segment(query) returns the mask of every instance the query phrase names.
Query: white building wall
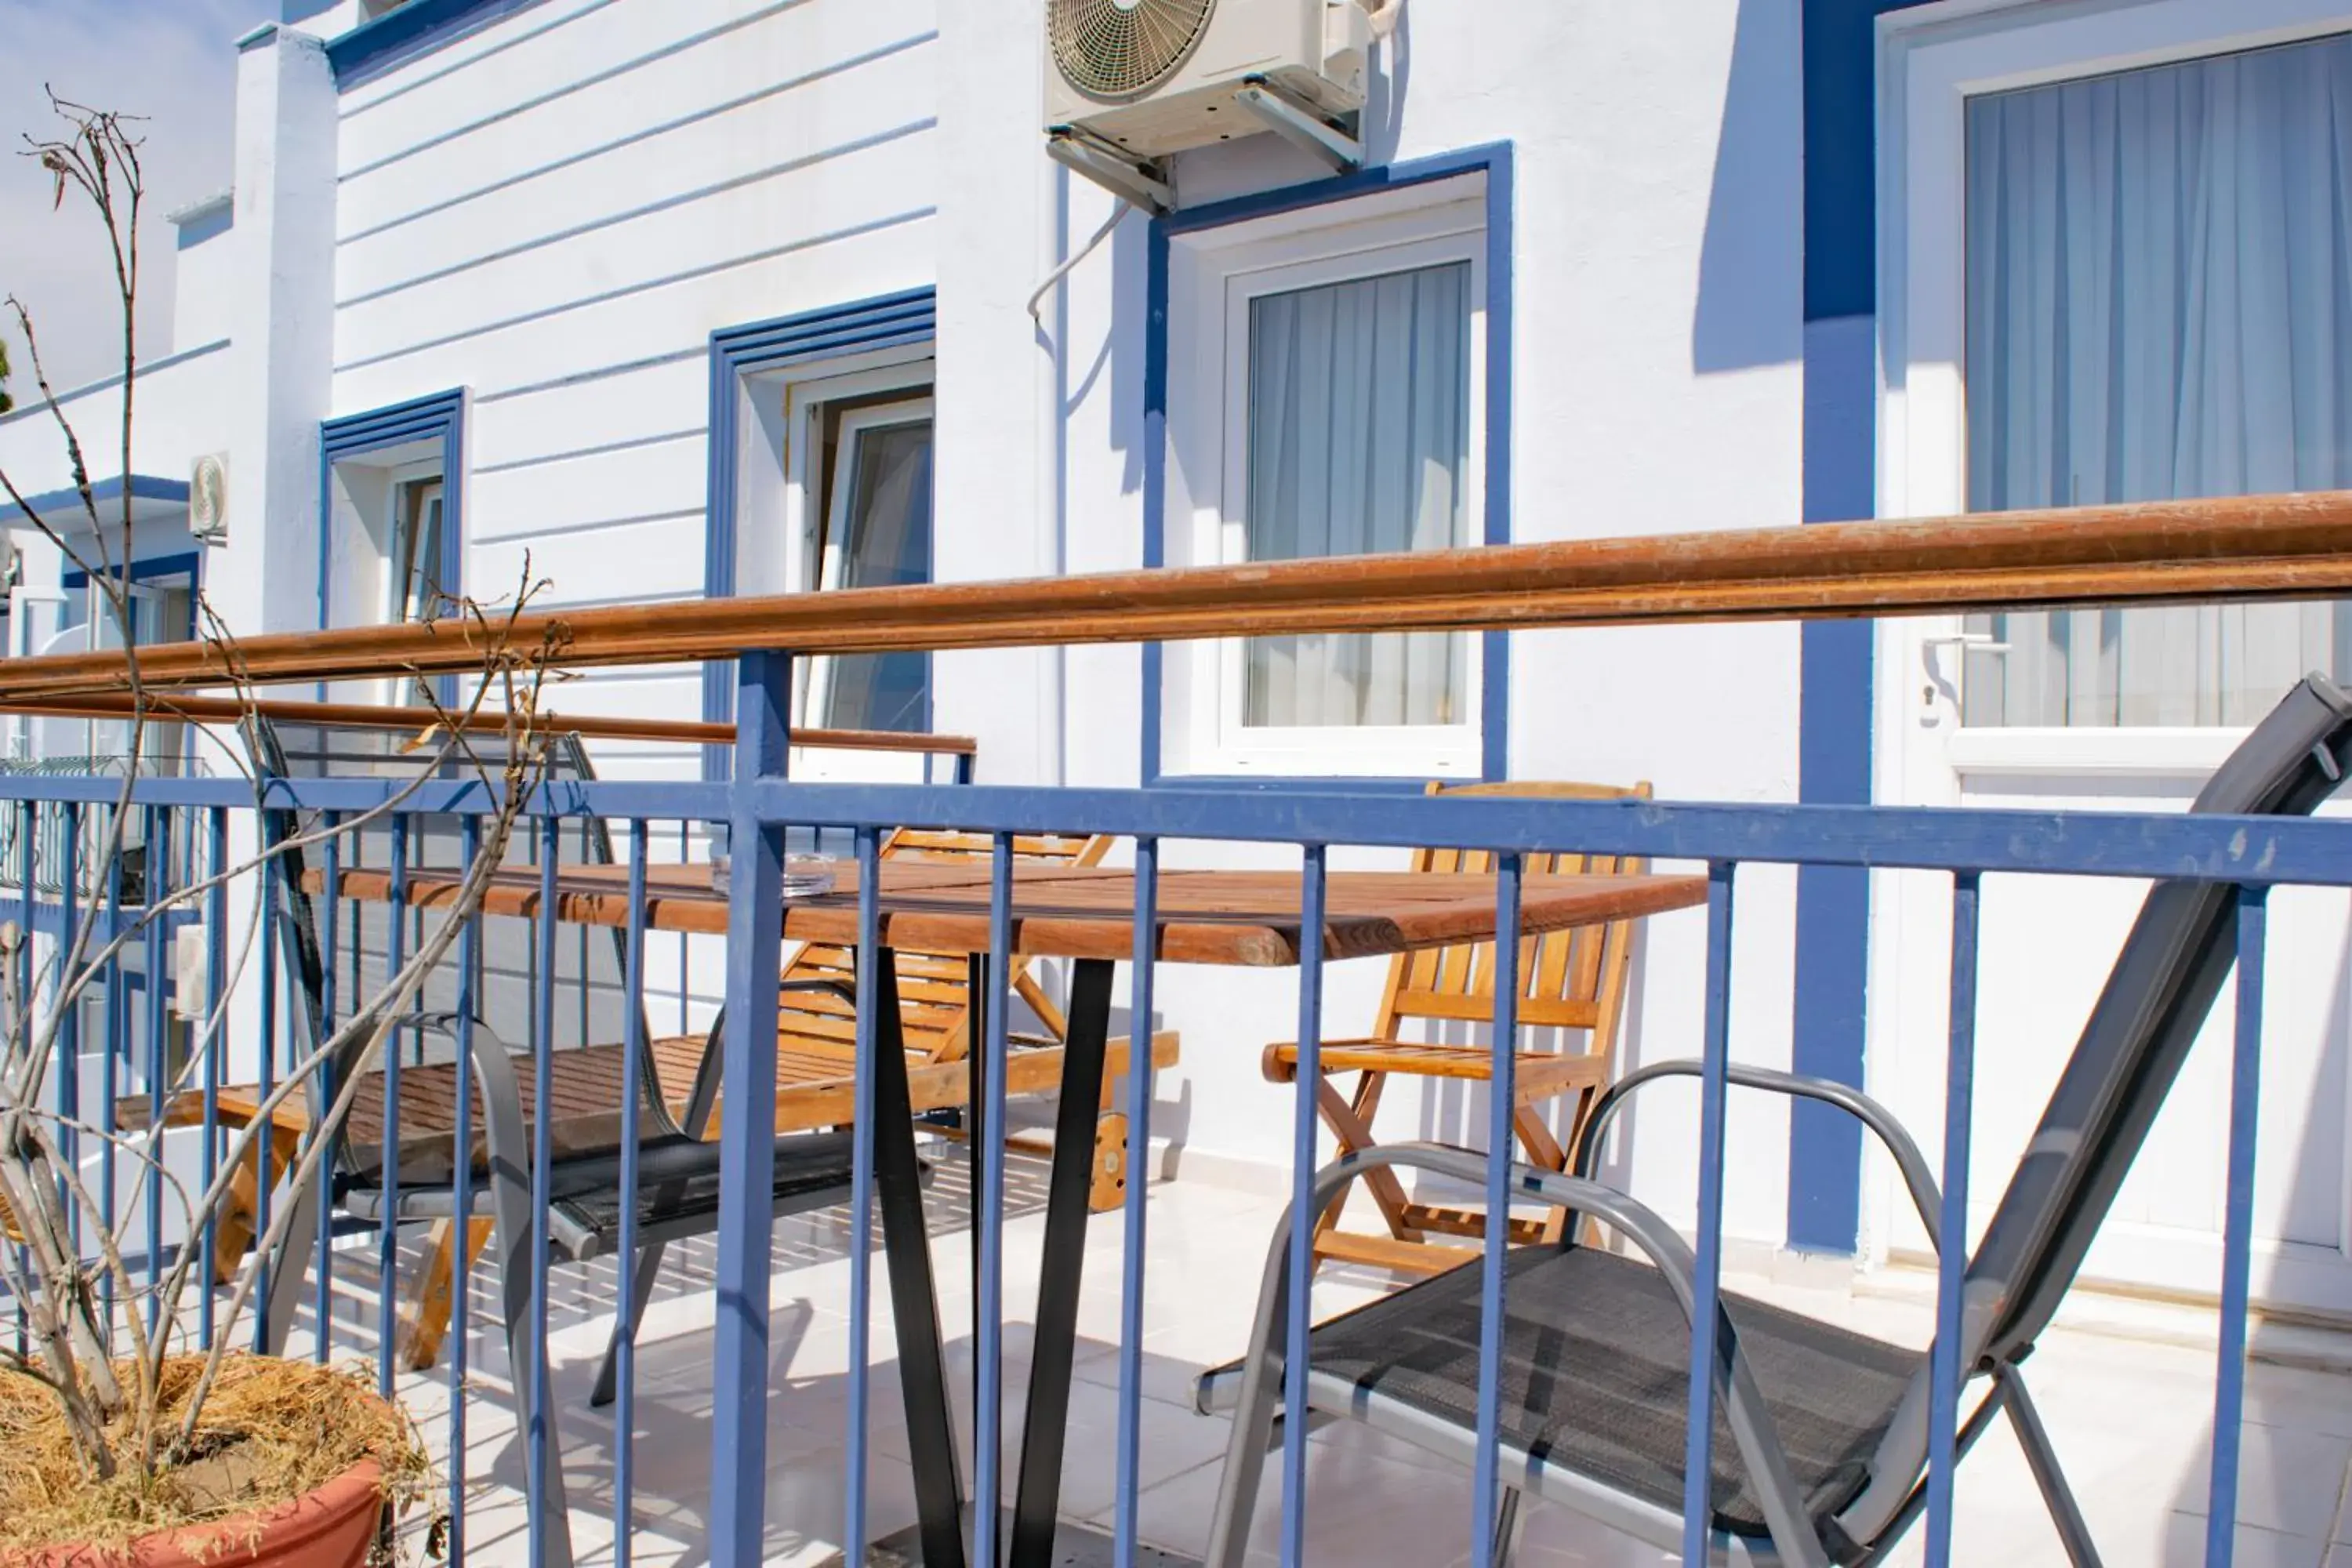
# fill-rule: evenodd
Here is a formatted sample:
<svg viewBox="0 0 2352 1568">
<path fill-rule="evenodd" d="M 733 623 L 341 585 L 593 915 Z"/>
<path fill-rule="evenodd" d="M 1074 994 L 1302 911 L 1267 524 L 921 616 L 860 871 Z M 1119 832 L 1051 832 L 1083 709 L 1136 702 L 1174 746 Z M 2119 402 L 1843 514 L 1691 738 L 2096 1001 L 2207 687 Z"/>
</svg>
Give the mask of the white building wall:
<svg viewBox="0 0 2352 1568">
<path fill-rule="evenodd" d="M 183 222 L 174 216 L 173 343 L 175 354 L 228 340 L 232 332 L 235 279 L 237 265 L 231 196 L 225 195 L 207 204 L 194 221 Z"/>
<path fill-rule="evenodd" d="M 227 413 L 219 393 L 226 346 L 217 343 L 154 361 L 142 368 L 133 387 L 132 472 L 184 479 L 195 455 L 219 449 L 226 440 Z M 27 497 L 67 489 L 73 483 L 66 449 L 53 416 L 38 401 L 38 392 L 22 378 L 11 388 L 19 397 L 17 408 L 0 416 L 0 470 Z M 93 478 L 111 477 L 120 466 L 122 398 L 120 377 L 61 395 L 60 406 L 80 439 Z"/>
<path fill-rule="evenodd" d="M 699 598 L 703 584 L 709 334 L 715 330 L 933 281 L 939 51 L 929 0 L 600 5 L 547 0 L 348 89 L 341 100 L 333 410 L 347 415 L 461 385 L 470 392 L 465 523 L 468 592 L 506 595 L 529 573 L 548 584 L 541 607 Z M 700 716 L 697 670 L 601 671 L 563 689 L 562 711 L 675 719 Z M 611 756 L 611 771 L 646 771 L 654 759 Z M 691 758 L 672 751 L 666 770 L 690 770 Z"/>
<path fill-rule="evenodd" d="M 1373 160 L 1395 162 L 1504 141 L 1516 152 L 1513 538 L 1522 542 L 1794 523 L 1800 521 L 1801 73 L 1796 9 L 1715 0 L 1661 6 L 1566 7 L 1542 0 L 1492 0 L 1474 7 L 1412 1 L 1367 114 Z M 1789 626 L 1516 634 L 1511 658 L 1510 776 L 1652 783 L 1667 798 L 1792 802 L 1797 791 L 1798 628 Z M 1144 235 L 1139 217 L 1075 274 L 1070 287 L 1062 539 L 1071 572 L 1139 566 Z M 1295 976 L 1166 969 L 1159 985 L 1166 1022 L 1183 1033 L 1185 1064 L 1164 1081 L 1162 1115 L 1181 1128 L 1192 1169 L 1244 1180 L 1278 1180 L 1289 1161 L 1292 1091 L 1261 1080 L 1259 1050 L 1294 1032 Z M 1790 1051 L 1794 878 L 1759 868 L 1739 883 L 1734 1050 L 1743 1059 L 1785 1067 Z M 1627 1065 L 1699 1050 L 1705 918 L 1696 910 L 1648 923 L 1629 1015 Z M 1130 784 L 1138 778 L 1137 649 L 1069 650 L 1069 782 Z M 1786 1114 L 1752 1100 L 1734 1108 L 1727 1224 L 1732 1236 L 1773 1244 L 1786 1233 Z M 1674 1085 L 1651 1090 L 1632 1116 L 1634 1190 L 1675 1215 L 1696 1206 L 1696 1093 Z M 1319 169 L 1266 137 L 1185 158 L 1179 190 L 1187 203 L 1312 178 Z M 1392 1091 L 1381 1125 L 1395 1134 L 1484 1139 L 1484 1098 L 1441 1093 L 1423 1105 Z M 1329 972 L 1326 1034 L 1359 1033 L 1370 1024 L 1386 966 L 1356 963 Z M 1028 461 L 1032 444 L 1013 431 L 1018 374 L 985 411 L 1007 473 Z M 982 417 L 978 392 L 953 384 L 943 343 L 940 424 Z M 1083 184 L 1071 193 L 1066 242 L 1080 244 L 1109 209 Z M 941 251 L 941 296 L 983 286 L 960 278 L 980 257 L 953 246 Z M 1236 852 L 1178 846 L 1169 864 L 1232 863 Z M 940 527 L 951 531 L 965 486 L 940 492 Z M 998 276 L 992 286 L 1003 297 L 1035 282 Z M 967 187 L 944 190 L 948 226 Z M 998 180 L 1004 192 L 1025 190 L 1022 170 Z M 1045 163 L 1032 138 L 1025 169 Z"/>
<path fill-rule="evenodd" d="M 467 387 L 466 582 L 477 594 L 504 593 L 528 561 L 550 606 L 696 598 L 702 585 L 710 331 L 932 282 L 939 289 L 937 573 L 948 582 L 1140 565 L 1145 224 L 1131 217 L 1045 307 L 1045 350 L 1023 307 L 1047 270 L 1103 220 L 1108 200 L 1046 161 L 1037 123 L 1039 0 L 981 8 L 909 0 L 716 0 L 694 6 L 541 0 L 339 93 L 329 414 Z M 1799 521 L 1801 126 L 1796 7 L 1744 0 L 1569 8 L 1551 0 L 1411 1 L 1366 115 L 1372 158 L 1391 163 L 1501 141 L 1515 148 L 1514 536 L 1522 542 Z M 1786 802 L 1796 797 L 1798 640 L 1793 626 L 1517 635 L 1511 654 L 1512 776 L 1652 781 L 1665 797 Z M 983 780 L 1125 784 L 1138 780 L 1139 654 L 1129 647 L 941 657 L 935 726 L 981 736 Z M 1295 1020 L 1295 978 L 1167 969 L 1160 984 L 1164 1023 L 1183 1032 L 1185 1064 L 1163 1080 L 1161 1129 L 1180 1134 L 1194 1173 L 1263 1183 L 1287 1166 L 1291 1094 L 1259 1079 L 1258 1052 Z M 1793 879 L 1759 869 L 1740 886 L 1735 1052 L 1765 1064 L 1788 1060 Z M 1696 910 L 1650 922 L 1626 1042 L 1628 1065 L 1698 1049 L 1705 921 Z M 1739 1102 L 1732 1124 L 1731 1233 L 1769 1244 L 1783 1234 L 1786 1117 L 1776 1106 Z M 1633 1117 L 1634 1190 L 1684 1215 L 1695 1193 L 1695 1096 L 1654 1089 Z M 599 672 L 559 693 L 562 710 L 678 718 L 700 713 L 696 671 Z M 1320 171 L 1266 137 L 1187 157 L 1179 178 L 1188 202 L 1301 181 Z M 1480 1102 L 1391 1098 L 1395 1132 L 1477 1135 Z M 1370 1023 L 1381 966 L 1334 969 L 1325 1027 L 1341 1035 Z M 614 773 L 691 768 L 607 747 L 599 763 Z M 1172 845 L 1171 865 L 1285 858 Z"/>
</svg>

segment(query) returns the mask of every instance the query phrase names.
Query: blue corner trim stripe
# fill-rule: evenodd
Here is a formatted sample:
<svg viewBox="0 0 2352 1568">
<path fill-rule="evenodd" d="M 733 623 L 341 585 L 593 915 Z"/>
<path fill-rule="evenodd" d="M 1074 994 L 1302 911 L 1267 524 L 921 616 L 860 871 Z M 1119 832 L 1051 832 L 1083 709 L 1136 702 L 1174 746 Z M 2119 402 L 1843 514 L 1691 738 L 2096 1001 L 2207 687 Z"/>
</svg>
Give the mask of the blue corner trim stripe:
<svg viewBox="0 0 2352 1568">
<path fill-rule="evenodd" d="M 98 480 L 90 486 L 91 499 L 100 505 L 121 500 L 126 489 L 133 500 L 160 501 L 185 506 L 190 494 L 187 481 L 134 473 L 127 478 L 113 476 Z M 81 515 L 82 499 L 79 490 L 69 488 L 38 493 L 24 498 L 33 512 L 58 527 L 71 526 Z M 0 526 L 30 521 L 25 509 L 9 500 L 0 500 Z"/>
<path fill-rule="evenodd" d="M 1507 543 L 1512 537 L 1513 310 L 1515 179 L 1513 145 L 1497 142 L 1207 204 L 1153 219 L 1148 247 L 1144 385 L 1142 565 L 1152 570 L 1166 565 L 1166 471 L 1170 244 L 1173 236 L 1474 174 L 1486 174 L 1486 503 L 1482 524 L 1483 543 Z M 1481 773 L 1490 782 L 1507 776 L 1510 699 L 1508 634 L 1492 631 L 1482 636 Z M 1147 786 L 1177 782 L 1163 773 L 1164 648 L 1153 642 L 1141 649 L 1140 777 Z M 1283 780 L 1256 780 L 1252 787 L 1282 787 Z"/>
<path fill-rule="evenodd" d="M 936 336 L 936 290 L 924 287 L 713 331 L 709 346 L 705 598 L 728 598 L 736 593 L 738 473 L 744 377 L 794 365 L 931 342 Z M 727 722 L 733 716 L 734 674 L 732 663 L 714 662 L 704 665 L 702 709 L 706 721 Z M 726 778 L 731 766 L 730 748 L 704 747 L 704 777 Z"/>
<path fill-rule="evenodd" d="M 326 52 L 339 88 L 348 88 L 428 52 L 457 37 L 539 4 L 541 0 L 408 0 L 403 5 L 326 43 Z"/>
<path fill-rule="evenodd" d="M 1871 517 L 1875 501 L 1876 17 L 1924 0 L 1805 0 L 1802 21 L 1804 263 L 1803 521 L 1813 523 Z M 1792 1057 L 1795 1070 L 1860 1086 L 1866 1069 L 1870 889 L 1866 871 L 1810 866 L 1798 876 Z M 1873 797 L 1874 626 L 1857 623 L 1810 623 L 1801 630 L 1800 802 L 1810 805 L 1865 805 Z M 1862 1131 L 1850 1119 L 1826 1107 L 1801 1101 L 1793 1110 L 1788 1160 L 1788 1243 L 1793 1249 L 1851 1255 L 1860 1241 Z"/>
</svg>

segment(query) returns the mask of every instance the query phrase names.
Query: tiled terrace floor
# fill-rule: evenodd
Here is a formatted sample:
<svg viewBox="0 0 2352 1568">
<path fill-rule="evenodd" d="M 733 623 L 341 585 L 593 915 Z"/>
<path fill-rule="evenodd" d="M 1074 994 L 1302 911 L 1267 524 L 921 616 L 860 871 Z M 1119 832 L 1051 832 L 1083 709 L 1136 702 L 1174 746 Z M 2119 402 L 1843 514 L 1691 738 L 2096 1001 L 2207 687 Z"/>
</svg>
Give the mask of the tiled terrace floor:
<svg viewBox="0 0 2352 1568">
<path fill-rule="evenodd" d="M 2048 1421 L 2108 1563 L 2168 1568 L 2201 1562 L 2213 1354 L 2210 1351 L 2061 1329 L 2049 1335 L 2029 1369 Z M 1154 1187 L 1150 1210 L 1140 1536 L 1188 1554 L 1202 1549 L 1217 1487 L 1225 1423 L 1192 1412 L 1192 1377 L 1243 1346 L 1276 1203 L 1214 1186 L 1179 1182 Z M 845 1215 L 835 1213 L 779 1226 L 768 1473 L 771 1562 L 818 1564 L 841 1549 L 848 1331 Z M 2238 1560 L 2248 1568 L 2352 1568 L 2346 1484 L 2352 1461 L 2352 1377 L 2257 1363 L 2251 1374 Z M 636 1564 L 701 1564 L 709 1477 L 710 1247 L 675 1249 L 639 1351 L 632 1559 Z M 1466 1562 L 1470 1512 L 1466 1475 L 1344 1423 L 1312 1438 L 1307 1537 L 1313 1563 L 1443 1565 Z M 613 1278 L 607 1266 L 557 1270 L 552 1351 L 577 1551 L 583 1564 L 612 1562 L 614 1422 L 585 1399 L 609 1328 Z M 521 1451 L 508 1416 L 506 1365 L 487 1266 L 475 1278 L 467 1447 L 469 1560 L 483 1564 L 524 1563 Z M 1093 1221 L 1063 1499 L 1065 1512 L 1110 1521 L 1120 1218 Z M 1998 1425 L 1962 1469 L 1956 1563 L 2027 1568 L 2064 1562 L 2009 1428 Z M 885 1298 L 876 1302 L 869 1523 L 877 1536 L 911 1521 L 914 1510 Z M 950 1155 L 932 1197 L 940 1294 L 968 1420 L 971 1312 L 962 1170 Z M 1025 1327 L 1042 1233 L 1042 1169 L 1016 1161 L 1007 1238 L 1009 1405 L 1025 1386 Z M 1533 1510 L 1519 1560 L 1532 1568 L 1630 1568 L 1675 1559 L 1551 1507 Z M 1728 1280 L 1885 1337 L 1924 1343 L 1929 1311 L 1910 1300 Z M 404 1394 L 437 1448 L 446 1431 L 446 1373 L 408 1378 Z M 352 1289 L 337 1353 L 373 1354 L 373 1294 Z M 1385 1279 L 1334 1273 L 1317 1288 L 1318 1313 L 1385 1289 Z M 1255 1562 L 1276 1563 L 1272 1494 L 1257 1518 Z M 1007 1433 L 1006 1470 L 1017 1452 L 1017 1430 Z M 1896 1562 L 1919 1561 L 1916 1537 Z"/>
</svg>

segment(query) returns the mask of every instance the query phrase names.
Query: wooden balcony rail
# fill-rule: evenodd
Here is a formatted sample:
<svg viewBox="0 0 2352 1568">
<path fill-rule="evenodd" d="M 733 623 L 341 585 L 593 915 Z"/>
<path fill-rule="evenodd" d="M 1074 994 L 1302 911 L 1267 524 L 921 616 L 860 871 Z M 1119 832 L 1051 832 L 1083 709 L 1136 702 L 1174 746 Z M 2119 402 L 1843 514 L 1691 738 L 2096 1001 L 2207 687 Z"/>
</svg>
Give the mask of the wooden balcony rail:
<svg viewBox="0 0 2352 1568">
<path fill-rule="evenodd" d="M 1963 611 L 2352 595 L 2352 492 L 2340 491 L 1608 539 L 978 584 L 873 588 L 526 615 L 514 628 L 521 646 L 551 645 L 563 668 L 704 661 L 771 647 L 820 653 L 1146 642 L 1315 632 L 1498 628 L 1884 616 Z M 454 620 L 440 623 L 251 637 L 237 643 L 237 662 L 253 684 L 478 670 L 482 652 Z M 0 662 L 0 707 L 129 689 L 124 656 L 110 651 Z M 151 690 L 229 685 L 223 650 L 205 643 L 142 649 L 139 674 Z"/>
<path fill-rule="evenodd" d="M 421 730 L 434 720 L 429 710 L 361 704 L 264 700 L 250 702 L 172 691 L 151 693 L 150 718 L 160 721 L 181 720 L 201 723 L 235 723 L 249 712 L 274 722 L 361 730 Z M 548 713 L 541 716 L 542 730 L 575 733 L 589 739 L 731 745 L 737 735 L 732 723 L 569 716 Z M 858 730 L 794 729 L 792 743 L 799 747 L 958 756 L 977 755 L 977 741 L 968 736 Z M 29 715 L 104 720 L 128 719 L 133 709 L 129 694 L 100 694 L 76 698 L 0 702 L 0 711 Z M 472 732 L 499 732 L 506 727 L 502 711 L 484 710 L 461 719 L 462 727 Z"/>
</svg>

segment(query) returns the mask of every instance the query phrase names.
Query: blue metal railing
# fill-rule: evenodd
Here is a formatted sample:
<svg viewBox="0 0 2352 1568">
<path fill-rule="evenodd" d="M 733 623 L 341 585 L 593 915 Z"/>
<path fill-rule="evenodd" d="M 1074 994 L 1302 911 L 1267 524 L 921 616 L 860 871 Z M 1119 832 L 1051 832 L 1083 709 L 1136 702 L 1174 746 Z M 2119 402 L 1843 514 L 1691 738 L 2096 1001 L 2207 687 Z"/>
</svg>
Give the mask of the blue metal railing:
<svg viewBox="0 0 2352 1568">
<path fill-rule="evenodd" d="M 1759 863 L 1935 870 L 1954 877 L 1950 1030 L 1925 1530 L 1927 1562 L 1949 1562 L 1964 1381 L 1957 1352 L 1966 1226 L 1980 878 L 2012 873 L 2200 879 L 2242 887 L 2208 1563 L 2231 1562 L 2243 1402 L 2266 889 L 2284 883 L 2352 887 L 2352 832 L 2339 822 L 2256 816 L 1422 797 L 1329 788 L 1297 792 L 794 784 L 784 776 L 791 660 L 778 653 L 740 661 L 735 776 L 724 782 L 549 784 L 530 802 L 523 828 L 543 845 L 535 940 L 531 1187 L 535 1213 L 548 1212 L 557 838 L 565 822 L 596 816 L 626 831 L 625 1012 L 643 1016 L 652 849 L 683 823 L 729 822 L 733 854 L 725 967 L 723 1172 L 718 1226 L 708 1548 L 719 1565 L 761 1562 L 773 1525 L 829 1529 L 829 1521 L 770 1519 L 768 1450 L 770 1327 L 777 1000 L 785 835 L 812 828 L 849 835 L 857 868 L 857 995 L 875 997 L 884 936 L 877 873 L 881 835 L 898 826 L 952 828 L 992 836 L 980 1146 L 975 1154 L 977 1497 L 967 1541 L 986 1563 L 1005 1547 L 994 1504 L 1003 1486 L 1005 1049 L 1013 936 L 1013 835 L 1048 832 L 1121 835 L 1136 844 L 1130 1044 L 1112 1531 L 1118 1563 L 1138 1562 L 1148 1162 L 1160 848 L 1170 838 L 1296 846 L 1303 852 L 1302 930 L 1320 930 L 1328 850 L 1341 846 L 1454 846 L 1496 851 L 1497 1042 L 1511 1039 L 1522 854 L 1562 849 L 1705 864 L 1709 879 L 1683 1553 L 1702 1563 L 1718 1547 L 1707 1484 L 1725 1346 L 1717 1343 L 1737 881 Z M 844 1542 L 866 1539 L 877 1075 L 884 1031 L 873 1005 L 857 1006 Z M 1489 1225 L 1482 1258 L 1474 1498 L 1464 1549 L 1483 1566 L 1507 1547 L 1496 1526 L 1508 1481 L 1498 1461 L 1507 1226 Z M 548 1500 L 562 1492 L 549 1360 L 550 1226 L 530 1237 L 530 1365 L 511 1370 L 535 1394 L 520 1436 L 532 1553 L 551 1561 L 565 1528 Z M 353 778 L 273 783 L 262 803 L 272 811 L 391 814 L 396 847 L 416 817 L 452 815 L 474 827 L 498 803 L 479 778 L 408 784 Z M 55 841 L 68 923 L 79 879 L 72 857 L 122 787 L 105 777 L 5 776 L 0 785 L 20 857 Z M 114 1060 L 147 1063 L 142 1089 L 160 1112 L 167 1089 L 201 1092 L 200 1165 L 208 1182 L 226 1157 L 218 1052 L 201 1051 L 200 1084 L 166 1083 L 160 989 L 148 993 L 145 1051 L 130 1052 L 129 985 L 116 962 L 103 974 L 110 1116 L 117 1103 Z M 234 818 L 257 808 L 243 781 L 157 777 L 133 785 L 133 809 L 152 816 L 148 844 L 205 845 L 219 866 Z M 1323 952 L 1302 944 L 1292 1151 L 1294 1213 L 1313 1214 Z M 446 1389 L 451 1556 L 462 1562 L 481 1483 L 467 1475 L 467 1285 L 468 1247 L 460 1234 Z M 1283 1385 L 1280 1551 L 1286 1565 L 1307 1563 L 1310 1511 L 1344 1501 L 1308 1495 L 1307 1378 Z M 285 1044 L 289 984 L 268 930 L 279 900 L 264 895 L 256 965 L 263 1045 L 252 1063 L 265 1083 L 299 1066 Z M 625 1564 L 634 1525 L 635 1356 L 622 1336 L 610 1519 Z M 1505 1214 L 1518 1189 L 1510 1165 L 1513 1051 L 1496 1050 L 1486 1172 L 1487 1213 Z M 387 1194 L 373 1240 L 379 1375 L 394 1391 L 396 1207 Z M 1293 1227 L 1284 1339 L 1289 1366 L 1306 1364 L 1312 1226 Z M 225 1014 L 231 900 L 214 888 L 194 906 L 209 933 L 205 1016 Z M 456 1147 L 471 1149 L 470 993 L 459 994 Z M 641 1178 L 638 1119 L 624 1116 L 620 1212 L 635 1215 Z M 158 856 L 151 904 L 194 888 L 199 858 Z M 323 1354 L 341 1289 L 323 1245 L 313 1309 Z M 145 1182 L 150 1271 L 172 1246 L 152 1175 Z M 194 1329 L 196 1343 L 217 1332 L 209 1233 Z M 328 1027 L 363 999 L 332 992 L 337 928 L 325 917 Z M 397 1053 L 386 1053 L 383 1149 L 397 1148 Z M 618 1301 L 634 1289 L 635 1218 L 623 1228 Z M 457 1213 L 470 1213 L 471 1157 L 455 1160 Z M 478 970 L 478 920 L 465 933 L 460 973 Z M 263 1183 L 258 1220 L 267 1230 L 276 1198 Z M 164 983 L 151 940 L 146 984 Z M 395 967 L 405 922 L 388 924 Z M 624 1094 L 640 1092 L 633 1050 Z M 15 885 L 46 886 L 30 866 Z"/>
</svg>

